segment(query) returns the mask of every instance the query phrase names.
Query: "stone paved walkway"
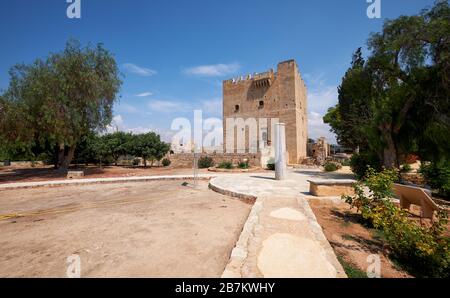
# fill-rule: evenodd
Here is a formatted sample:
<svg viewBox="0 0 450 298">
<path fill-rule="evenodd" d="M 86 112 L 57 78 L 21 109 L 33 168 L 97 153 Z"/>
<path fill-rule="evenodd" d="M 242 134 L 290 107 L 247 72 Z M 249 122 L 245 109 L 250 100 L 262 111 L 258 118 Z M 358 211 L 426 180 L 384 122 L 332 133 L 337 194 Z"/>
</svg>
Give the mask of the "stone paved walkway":
<svg viewBox="0 0 450 298">
<path fill-rule="evenodd" d="M 326 178 L 320 171 L 316 170 L 303 171 L 290 169 L 286 181 L 277 181 L 273 179 L 273 174 L 248 174 L 236 176 L 222 176 L 212 179 L 210 183 L 211 188 L 217 191 L 223 191 L 229 194 L 240 197 L 247 196 L 257 198 L 240 238 L 233 251 L 229 262 L 222 277 L 284 277 L 307 278 L 320 277 L 325 278 L 346 277 L 345 273 L 328 241 L 325 237 L 307 201 L 309 186 L 308 179 L 321 178 Z M 349 176 L 335 174 L 328 178 L 337 179 L 345 179 Z"/>
</svg>

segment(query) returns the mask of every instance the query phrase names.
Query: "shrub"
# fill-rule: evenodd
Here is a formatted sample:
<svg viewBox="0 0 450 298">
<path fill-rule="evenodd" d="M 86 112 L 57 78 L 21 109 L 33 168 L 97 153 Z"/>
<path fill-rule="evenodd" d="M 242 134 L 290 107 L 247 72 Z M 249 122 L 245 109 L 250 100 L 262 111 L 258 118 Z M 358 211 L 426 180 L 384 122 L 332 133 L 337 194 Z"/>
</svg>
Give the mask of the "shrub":
<svg viewBox="0 0 450 298">
<path fill-rule="evenodd" d="M 273 171 L 275 171 L 275 163 L 268 163 L 267 165 L 267 169 Z"/>
<path fill-rule="evenodd" d="M 408 173 L 412 171 L 412 168 L 410 164 L 405 164 L 401 166 L 400 171 L 402 173 Z"/>
<path fill-rule="evenodd" d="M 227 161 L 220 163 L 218 166 L 218 168 L 223 169 L 233 169 L 233 166 L 231 162 L 225 162 Z"/>
<path fill-rule="evenodd" d="M 239 168 L 242 169 L 248 169 L 249 167 L 249 163 L 247 162 L 240 162 L 238 165 Z"/>
<path fill-rule="evenodd" d="M 353 172 L 358 179 L 364 178 L 369 167 L 376 170 L 377 171 L 381 171 L 381 162 L 378 157 L 374 154 L 368 153 L 362 153 L 360 154 L 354 154 L 350 160 L 350 165 Z"/>
<path fill-rule="evenodd" d="M 170 159 L 165 158 L 165 159 L 162 160 L 162 165 L 165 167 L 167 167 L 171 165 L 171 163 Z"/>
<path fill-rule="evenodd" d="M 344 159 L 340 161 L 341 165 L 344 166 L 348 166 L 352 165 L 350 163 L 350 159 Z"/>
<path fill-rule="evenodd" d="M 200 158 L 199 157 L 198 163 L 198 167 L 201 169 L 209 168 L 214 166 L 214 161 L 211 157 L 205 156 Z"/>
<path fill-rule="evenodd" d="M 100 162 L 104 165 L 109 166 L 113 164 L 114 164 L 115 161 L 113 157 L 112 156 L 108 156 L 106 157 Z"/>
<path fill-rule="evenodd" d="M 135 166 L 139 166 L 140 164 L 140 159 L 136 158 L 134 159 L 133 160 L 132 165 Z"/>
<path fill-rule="evenodd" d="M 359 211 L 363 218 L 377 229 L 381 230 L 392 252 L 392 256 L 406 269 L 417 276 L 422 277 L 450 277 L 450 239 L 445 236 L 447 222 L 447 213 L 441 210 L 438 214 L 438 220 L 427 226 L 410 220 L 408 212 L 396 206 L 392 201 L 392 185 L 398 176 L 396 171 L 388 170 L 378 173 L 374 169 L 369 169 L 366 174 L 366 179 L 355 184 L 355 196 L 343 196 L 344 200 Z M 369 194 L 364 191 L 365 187 L 369 189 Z"/>
<path fill-rule="evenodd" d="M 325 171 L 328 172 L 333 172 L 338 170 L 342 168 L 341 164 L 336 162 L 326 162 L 324 166 Z"/>
<path fill-rule="evenodd" d="M 430 164 L 423 163 L 420 170 L 426 181 L 432 188 L 438 191 L 441 196 L 450 197 L 450 162 L 441 162 L 439 163 L 428 163 Z"/>
</svg>

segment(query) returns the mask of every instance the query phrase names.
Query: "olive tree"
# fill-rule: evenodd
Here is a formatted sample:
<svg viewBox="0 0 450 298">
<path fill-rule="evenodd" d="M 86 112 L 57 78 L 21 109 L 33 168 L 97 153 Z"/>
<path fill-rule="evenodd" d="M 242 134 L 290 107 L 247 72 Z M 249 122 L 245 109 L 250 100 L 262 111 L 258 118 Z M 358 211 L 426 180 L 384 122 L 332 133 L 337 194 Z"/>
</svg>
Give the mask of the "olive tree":
<svg viewBox="0 0 450 298">
<path fill-rule="evenodd" d="M 90 46 L 82 47 L 78 41 L 70 40 L 62 52 L 50 54 L 46 59 L 38 59 L 33 63 L 27 65 L 21 64 L 12 67 L 10 71 L 10 84 L 3 97 L 2 104 L 5 115 L 1 125 L 0 133 L 9 143 L 16 144 L 23 141 L 23 146 L 31 146 L 37 143 L 52 143 L 57 156 L 55 166 L 63 169 L 67 169 L 73 157 L 77 145 L 83 136 L 93 131 L 102 131 L 111 123 L 113 106 L 118 97 L 121 84 L 118 67 L 114 57 L 100 43 L 94 47 Z"/>
</svg>

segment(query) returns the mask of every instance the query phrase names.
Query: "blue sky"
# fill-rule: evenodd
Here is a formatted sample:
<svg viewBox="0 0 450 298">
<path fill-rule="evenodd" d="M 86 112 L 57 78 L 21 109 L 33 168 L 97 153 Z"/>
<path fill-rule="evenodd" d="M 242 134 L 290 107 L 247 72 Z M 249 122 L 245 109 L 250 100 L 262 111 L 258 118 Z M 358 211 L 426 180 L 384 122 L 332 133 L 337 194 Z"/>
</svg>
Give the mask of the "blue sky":
<svg viewBox="0 0 450 298">
<path fill-rule="evenodd" d="M 421 9 L 433 4 L 434 0 L 382 0 L 382 19 L 369 19 L 366 14 L 368 3 L 364 0 L 279 0 L 275 1 L 255 0 L 81 0 L 81 19 L 70 19 L 66 17 L 67 0 L 0 0 L 0 90 L 8 86 L 8 69 L 16 63 L 29 63 L 34 59 L 62 49 L 69 38 L 76 38 L 84 44 L 101 42 L 114 54 L 124 76 L 120 102 L 115 108 L 115 122 L 121 129 L 138 132 L 156 130 L 167 140 L 170 135 L 170 124 L 175 117 L 193 117 L 193 109 L 202 109 L 205 117 L 221 117 L 222 81 L 240 75 L 276 68 L 278 62 L 290 59 L 296 59 L 308 87 L 310 137 L 326 136 L 332 142 L 334 137 L 320 118 L 337 100 L 337 87 L 350 62 L 352 53 L 357 47 L 364 46 L 370 33 L 380 31 L 384 19 L 419 13 Z"/>
</svg>

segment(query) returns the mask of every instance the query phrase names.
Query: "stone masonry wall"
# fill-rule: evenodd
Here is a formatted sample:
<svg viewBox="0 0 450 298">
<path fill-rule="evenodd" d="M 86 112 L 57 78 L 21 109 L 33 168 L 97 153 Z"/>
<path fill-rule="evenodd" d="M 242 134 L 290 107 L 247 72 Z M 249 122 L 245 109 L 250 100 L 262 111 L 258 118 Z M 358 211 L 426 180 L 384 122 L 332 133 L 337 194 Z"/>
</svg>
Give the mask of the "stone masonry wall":
<svg viewBox="0 0 450 298">
<path fill-rule="evenodd" d="M 228 162 L 232 162 L 233 164 L 237 164 L 247 158 L 250 166 L 255 167 L 261 167 L 261 153 L 253 154 L 248 153 L 242 154 L 227 154 L 217 153 L 215 154 L 201 154 L 200 157 L 208 156 L 212 158 L 216 164 L 227 161 Z M 172 162 L 171 166 L 178 168 L 192 168 L 193 166 L 194 155 L 191 153 L 183 153 L 179 154 L 173 154 L 168 157 Z"/>
</svg>

